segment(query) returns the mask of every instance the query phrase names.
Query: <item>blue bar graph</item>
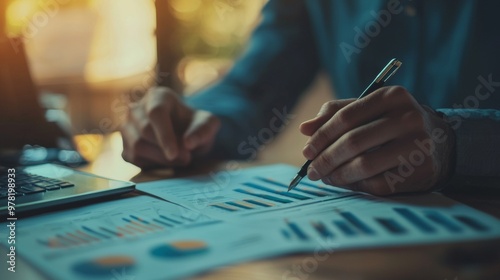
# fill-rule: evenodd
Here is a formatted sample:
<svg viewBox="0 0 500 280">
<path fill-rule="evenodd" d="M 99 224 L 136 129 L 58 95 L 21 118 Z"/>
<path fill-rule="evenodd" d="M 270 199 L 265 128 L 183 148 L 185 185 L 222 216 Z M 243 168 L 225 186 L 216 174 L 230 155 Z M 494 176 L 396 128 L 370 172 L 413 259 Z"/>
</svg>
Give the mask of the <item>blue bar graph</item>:
<svg viewBox="0 0 500 280">
<path fill-rule="evenodd" d="M 311 198 L 304 196 L 297 194 L 284 191 L 277 191 L 270 188 L 252 183 L 244 183 L 246 186 L 259 190 L 283 196 L 300 200 L 306 200 Z"/>
<path fill-rule="evenodd" d="M 272 207 L 272 205 L 258 201 L 251 199 L 244 199 L 243 201 L 259 206 L 266 207 Z"/>
<path fill-rule="evenodd" d="M 229 205 L 230 205 L 244 209 L 249 210 L 254 209 L 252 208 L 247 206 L 234 202 L 224 202 Z"/>
<path fill-rule="evenodd" d="M 290 239 L 291 237 L 290 233 L 285 229 L 282 229 L 281 231 L 283 235 L 286 239 Z"/>
<path fill-rule="evenodd" d="M 63 241 L 63 244 L 67 246 L 68 245 L 78 245 L 78 242 L 75 241 L 64 236 L 60 234 L 56 235 L 56 237 L 61 241 Z"/>
<path fill-rule="evenodd" d="M 292 222 L 286 221 L 286 222 L 292 231 L 300 240 L 306 240 L 310 239 L 308 237 L 297 224 Z"/>
<path fill-rule="evenodd" d="M 311 224 L 316 231 L 324 238 L 327 239 L 327 238 L 331 238 L 334 236 L 332 232 L 326 227 L 324 223 L 320 222 L 312 222 Z"/>
<path fill-rule="evenodd" d="M 228 206 L 222 205 L 221 205 L 214 204 L 210 206 L 216 208 L 231 212 L 234 212 L 238 210 L 236 209 Z"/>
<path fill-rule="evenodd" d="M 416 227 L 422 231 L 426 233 L 432 233 L 436 232 L 436 229 L 421 218 L 413 212 L 406 208 L 393 208 L 394 212 L 395 211 L 404 218 L 411 223 Z"/>
<path fill-rule="evenodd" d="M 261 194 L 254 193 L 243 189 L 235 189 L 234 191 L 245 194 L 250 195 L 261 198 L 269 200 L 280 203 L 290 203 L 294 201 L 283 199 L 273 196 L 269 195 Z"/>
<path fill-rule="evenodd" d="M 82 226 L 82 229 L 88 232 L 93 234 L 94 235 L 107 239 L 111 238 L 108 236 L 93 230 L 92 229 L 85 226 Z"/>
<path fill-rule="evenodd" d="M 306 190 L 298 188 L 295 188 L 294 191 L 301 192 L 306 194 L 311 195 L 318 197 L 321 197 L 329 195 L 326 193 L 314 191 Z M 287 185 L 280 182 L 275 181 L 270 179 L 259 177 L 258 178 L 258 179 L 264 182 L 278 186 L 283 188 L 288 189 L 288 187 Z"/>
<path fill-rule="evenodd" d="M 353 214 L 350 212 L 343 212 L 339 214 L 346 219 L 348 221 L 356 228 L 361 232 L 365 233 L 366 234 L 371 235 L 375 234 L 375 231 L 374 231 L 367 225 L 357 217 Z"/>
<path fill-rule="evenodd" d="M 407 232 L 407 230 L 397 222 L 393 219 L 387 218 L 375 218 L 376 221 L 389 232 L 395 234 L 403 234 Z"/>
<path fill-rule="evenodd" d="M 468 217 L 469 216 L 456 215 L 455 218 L 463 224 L 474 230 L 481 232 L 488 231 L 489 229 L 488 227 L 482 224 L 478 221 L 472 218 Z"/>
<path fill-rule="evenodd" d="M 162 221 L 158 219 L 154 218 L 153 221 L 155 221 L 155 222 L 163 225 L 168 227 L 172 227 L 172 225 Z"/>
<path fill-rule="evenodd" d="M 345 221 L 333 221 L 333 224 L 337 226 L 337 228 L 341 231 L 347 236 L 353 236 L 357 234 L 355 230 L 350 227 Z"/>
<path fill-rule="evenodd" d="M 462 228 L 440 213 L 436 212 L 430 212 L 426 214 L 426 217 L 437 224 L 442 226 L 451 232 L 456 233 L 462 232 L 463 230 Z"/>
<path fill-rule="evenodd" d="M 142 223 L 146 225 L 152 225 L 151 223 L 145 220 L 133 215 L 130 215 L 130 217 L 137 221 Z"/>
<path fill-rule="evenodd" d="M 106 232 L 114 236 L 118 236 L 120 237 L 124 235 L 120 233 L 119 233 L 103 227 L 100 227 L 101 230 Z"/>
</svg>

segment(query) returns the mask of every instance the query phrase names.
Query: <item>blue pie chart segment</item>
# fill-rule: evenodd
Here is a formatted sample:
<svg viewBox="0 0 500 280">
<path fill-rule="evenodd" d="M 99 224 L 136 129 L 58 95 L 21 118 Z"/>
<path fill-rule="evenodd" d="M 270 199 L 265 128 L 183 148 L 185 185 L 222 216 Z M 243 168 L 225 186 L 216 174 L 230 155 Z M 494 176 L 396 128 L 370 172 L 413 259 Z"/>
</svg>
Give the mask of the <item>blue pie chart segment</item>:
<svg viewBox="0 0 500 280">
<path fill-rule="evenodd" d="M 179 241 L 162 244 L 155 247 L 151 250 L 151 254 L 156 257 L 161 258 L 181 258 L 193 256 L 203 254 L 209 251 L 209 249 L 206 243 L 202 241 L 192 240 L 187 240 L 183 241 Z"/>
</svg>

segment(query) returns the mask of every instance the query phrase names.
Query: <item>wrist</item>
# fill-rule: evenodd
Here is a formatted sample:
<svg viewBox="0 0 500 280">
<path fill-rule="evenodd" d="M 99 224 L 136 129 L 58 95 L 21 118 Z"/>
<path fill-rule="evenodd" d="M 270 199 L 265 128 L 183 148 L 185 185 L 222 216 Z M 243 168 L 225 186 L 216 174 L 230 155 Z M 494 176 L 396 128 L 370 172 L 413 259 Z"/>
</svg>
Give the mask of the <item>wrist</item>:
<svg viewBox="0 0 500 280">
<path fill-rule="evenodd" d="M 446 115 L 427 106 L 423 106 L 426 111 L 428 112 L 432 129 L 431 133 L 438 133 L 442 135 L 441 137 L 432 137 L 435 145 L 435 152 L 434 159 L 436 167 L 435 169 L 436 173 L 436 178 L 432 186 L 432 190 L 437 191 L 441 191 L 447 188 L 455 172 L 456 162 L 456 136 L 454 131 L 450 125 Z"/>
</svg>

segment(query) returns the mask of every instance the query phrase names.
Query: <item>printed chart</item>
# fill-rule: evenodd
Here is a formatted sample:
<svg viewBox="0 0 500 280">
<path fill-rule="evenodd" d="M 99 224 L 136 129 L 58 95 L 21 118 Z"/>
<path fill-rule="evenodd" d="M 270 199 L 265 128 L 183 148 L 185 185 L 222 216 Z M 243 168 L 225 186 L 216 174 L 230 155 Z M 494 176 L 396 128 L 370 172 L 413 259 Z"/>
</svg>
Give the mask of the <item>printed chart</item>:
<svg viewBox="0 0 500 280">
<path fill-rule="evenodd" d="M 26 235 L 27 231 L 32 232 L 38 228 L 35 224 L 26 228 L 21 236 L 26 243 L 20 248 L 20 252 L 53 279 L 122 279 L 117 276 L 125 274 L 136 279 L 167 279 L 187 276 L 223 265 L 290 253 L 322 250 L 330 252 L 360 248 L 387 246 L 398 246 L 416 244 L 488 239 L 500 237 L 500 223 L 494 218 L 437 195 L 430 194 L 425 196 L 425 200 L 443 201 L 432 206 L 423 206 L 410 200 L 388 199 L 358 196 L 347 200 L 335 200 L 312 204 L 307 207 L 301 207 L 299 216 L 294 208 L 276 212 L 268 212 L 263 215 L 250 215 L 244 218 L 221 222 L 206 220 L 200 224 L 192 223 L 176 230 L 167 231 L 167 226 L 158 234 L 141 233 L 141 238 L 130 238 L 125 242 L 104 242 L 105 237 L 101 237 L 102 244 L 89 251 L 86 245 L 74 246 L 57 255 L 47 254 L 47 246 L 39 243 L 36 234 Z M 154 215 L 150 216 L 144 215 L 144 220 L 154 224 L 153 219 L 164 222 Z M 136 201 L 128 205 L 154 204 L 150 197 L 148 201 Z M 169 216 L 176 216 L 175 210 L 178 206 L 163 202 L 175 212 Z M 118 231 L 116 226 L 107 225 L 106 229 Z M 106 237 L 111 238 L 112 233 L 100 230 L 99 234 L 107 233 Z M 93 230 L 98 229 L 99 218 L 95 217 L 96 221 Z M 137 224 L 148 227 L 152 230 L 151 224 Z M 88 231 L 89 236 L 98 235 Z M 160 228 L 161 222 L 154 225 Z M 158 208 L 150 212 L 157 213 Z M 128 220 L 133 221 L 129 213 Z M 56 270 L 51 267 L 62 268 Z"/>
<path fill-rule="evenodd" d="M 346 239 L 355 240 L 359 238 L 378 240 L 389 238 L 396 238 L 415 237 L 414 241 L 423 240 L 435 237 L 444 236 L 450 240 L 456 237 L 478 236 L 498 231 L 498 223 L 494 219 L 489 221 L 495 226 L 490 226 L 478 216 L 473 213 L 467 213 L 466 209 L 459 208 L 452 212 L 435 209 L 421 209 L 413 207 L 409 208 L 401 206 L 384 208 L 385 211 L 378 211 L 377 215 L 364 211 L 346 211 L 336 212 L 313 219 L 291 218 L 283 221 L 285 226 L 281 228 L 282 235 L 285 239 L 303 241 L 313 240 L 318 238 L 327 239 Z"/>
<path fill-rule="evenodd" d="M 346 190 L 311 181 L 306 178 L 292 191 L 287 192 L 288 185 L 298 169 L 287 165 L 274 165 L 247 169 L 244 173 L 228 172 L 223 172 L 209 176 L 182 179 L 166 180 L 146 183 L 136 186 L 139 190 L 149 193 L 187 207 L 193 210 L 202 212 L 209 216 L 219 218 L 225 218 L 249 212 L 261 212 L 278 208 L 286 208 L 343 198 L 357 194 Z"/>
<path fill-rule="evenodd" d="M 224 265 L 292 253 L 325 251 L 330 252 L 360 248 L 397 246 L 500 238 L 500 222 L 496 219 L 438 194 L 381 198 L 325 186 L 306 180 L 293 192 L 286 192 L 287 183 L 297 169 L 293 167 L 278 165 L 245 170 L 234 174 L 171 180 L 140 184 L 139 189 L 166 198 L 173 203 L 146 196 L 133 197 L 25 219 L 19 221 L 18 240 L 24 240 L 18 247 L 18 253 L 52 279 L 146 279 L 167 279 L 185 277 Z"/>
<path fill-rule="evenodd" d="M 128 198 L 66 211 L 25 219 L 19 221 L 18 234 L 29 241 L 31 249 L 39 252 L 49 259 L 65 255 L 69 252 L 91 250 L 97 247 L 104 247 L 116 244 L 125 244 L 133 240 L 138 240 L 156 235 L 165 235 L 185 227 L 212 222 L 209 218 L 192 212 L 185 208 L 158 199 L 145 196 Z"/>
</svg>

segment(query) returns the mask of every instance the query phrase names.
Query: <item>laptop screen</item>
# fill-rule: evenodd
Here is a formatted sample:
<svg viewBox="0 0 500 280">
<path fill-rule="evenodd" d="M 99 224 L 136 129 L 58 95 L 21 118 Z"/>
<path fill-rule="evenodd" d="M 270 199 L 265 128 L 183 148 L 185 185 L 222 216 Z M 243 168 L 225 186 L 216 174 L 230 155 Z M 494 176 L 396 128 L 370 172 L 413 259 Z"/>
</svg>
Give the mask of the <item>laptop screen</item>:
<svg viewBox="0 0 500 280">
<path fill-rule="evenodd" d="M 38 145 L 46 147 L 52 147 L 56 145 L 53 135 L 48 135 L 49 131 L 44 131 L 44 126 L 45 122 L 44 113 L 38 102 L 37 90 L 32 80 L 22 42 L 15 38 L 0 37 L 0 129 L 2 136 L 0 139 L 0 150 L 22 148 L 25 144 Z"/>
</svg>

